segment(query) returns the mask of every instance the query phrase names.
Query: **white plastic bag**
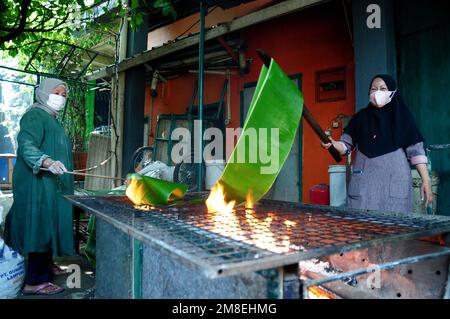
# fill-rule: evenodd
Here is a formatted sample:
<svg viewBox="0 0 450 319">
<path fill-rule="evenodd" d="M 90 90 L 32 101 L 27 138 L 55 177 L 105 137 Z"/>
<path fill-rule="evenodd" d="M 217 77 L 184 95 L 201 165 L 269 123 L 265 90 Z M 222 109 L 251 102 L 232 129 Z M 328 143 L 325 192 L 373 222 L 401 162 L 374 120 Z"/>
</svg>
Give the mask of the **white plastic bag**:
<svg viewBox="0 0 450 319">
<path fill-rule="evenodd" d="M 4 243 L 3 239 L 0 238 L 0 299 L 9 299 L 16 298 L 21 292 L 23 286 L 25 275 L 25 271 L 24 258 L 19 254 L 11 249 Z"/>
<path fill-rule="evenodd" d="M 168 181 L 173 181 L 173 171 L 174 167 L 171 167 L 162 162 L 158 161 L 153 161 L 146 166 L 140 171 L 137 173 L 139 174 L 151 177 Z"/>
<path fill-rule="evenodd" d="M 2 194 L 0 190 L 0 230 L 4 225 L 6 219 L 6 215 L 7 215 L 11 207 L 13 202 L 13 198 L 12 194 Z M 0 231 L 0 236 L 1 236 L 1 232 Z"/>
</svg>

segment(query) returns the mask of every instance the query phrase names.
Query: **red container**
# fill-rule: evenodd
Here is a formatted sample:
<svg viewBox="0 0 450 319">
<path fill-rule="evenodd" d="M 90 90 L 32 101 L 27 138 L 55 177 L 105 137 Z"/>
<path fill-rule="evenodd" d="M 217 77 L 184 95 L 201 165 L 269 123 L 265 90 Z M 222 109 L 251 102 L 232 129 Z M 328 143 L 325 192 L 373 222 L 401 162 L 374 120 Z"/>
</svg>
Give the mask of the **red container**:
<svg viewBox="0 0 450 319">
<path fill-rule="evenodd" d="M 329 186 L 325 184 L 319 184 L 310 188 L 310 202 L 311 204 L 324 205 L 329 205 L 330 203 L 330 197 Z"/>
</svg>

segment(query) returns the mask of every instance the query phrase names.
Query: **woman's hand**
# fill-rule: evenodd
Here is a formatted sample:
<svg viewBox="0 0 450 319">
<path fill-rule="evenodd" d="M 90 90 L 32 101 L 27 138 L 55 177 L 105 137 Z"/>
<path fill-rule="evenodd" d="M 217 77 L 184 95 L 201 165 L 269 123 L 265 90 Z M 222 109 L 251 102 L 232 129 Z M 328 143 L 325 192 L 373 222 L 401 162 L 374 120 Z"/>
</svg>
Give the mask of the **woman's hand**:
<svg viewBox="0 0 450 319">
<path fill-rule="evenodd" d="M 63 163 L 59 161 L 55 161 L 49 158 L 46 158 L 48 159 L 44 160 L 42 165 L 45 169 L 46 168 L 52 173 L 56 175 L 61 175 L 68 171 L 67 170 Z"/>
<path fill-rule="evenodd" d="M 327 151 L 332 145 L 342 156 L 345 152 L 345 150 L 342 144 L 336 141 L 330 137 L 329 138 L 331 142 L 332 143 L 321 143 L 322 148 L 326 149 Z"/>
<path fill-rule="evenodd" d="M 420 175 L 422 179 L 421 192 L 421 198 L 422 200 L 426 200 L 425 205 L 426 206 L 427 206 L 432 203 L 433 199 L 433 195 L 431 187 L 430 177 L 428 173 L 428 169 L 427 164 L 418 164 L 417 163 L 416 168 Z"/>
<path fill-rule="evenodd" d="M 432 203 L 433 201 L 433 195 L 430 181 L 429 179 L 423 181 L 421 187 L 421 196 L 422 200 L 426 200 L 425 205 L 426 207 Z"/>
</svg>

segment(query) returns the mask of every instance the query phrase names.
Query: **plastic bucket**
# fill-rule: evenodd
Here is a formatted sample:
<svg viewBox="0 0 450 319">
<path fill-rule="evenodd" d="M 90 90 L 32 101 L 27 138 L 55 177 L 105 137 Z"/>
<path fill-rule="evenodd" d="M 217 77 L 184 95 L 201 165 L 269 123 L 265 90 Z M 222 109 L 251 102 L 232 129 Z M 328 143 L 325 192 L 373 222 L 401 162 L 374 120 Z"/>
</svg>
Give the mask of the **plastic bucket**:
<svg viewBox="0 0 450 319">
<path fill-rule="evenodd" d="M 328 170 L 329 174 L 330 190 L 330 206 L 340 207 L 345 206 L 347 193 L 346 186 L 346 165 L 331 165 Z"/>
<path fill-rule="evenodd" d="M 205 161 L 206 172 L 205 177 L 205 188 L 209 190 L 212 189 L 221 176 L 223 171 L 225 167 L 225 162 L 222 160 L 208 160 L 210 161 Z"/>
<path fill-rule="evenodd" d="M 422 182 L 420 175 L 416 169 L 412 169 L 411 172 L 412 176 L 413 192 L 413 212 L 421 214 L 427 214 L 427 209 L 426 209 L 424 201 L 421 200 L 420 190 Z M 430 175 L 431 181 L 431 185 L 433 194 L 432 213 L 433 215 L 436 214 L 437 208 L 438 186 L 439 184 L 439 177 L 437 172 L 433 171 L 431 177 Z"/>
</svg>

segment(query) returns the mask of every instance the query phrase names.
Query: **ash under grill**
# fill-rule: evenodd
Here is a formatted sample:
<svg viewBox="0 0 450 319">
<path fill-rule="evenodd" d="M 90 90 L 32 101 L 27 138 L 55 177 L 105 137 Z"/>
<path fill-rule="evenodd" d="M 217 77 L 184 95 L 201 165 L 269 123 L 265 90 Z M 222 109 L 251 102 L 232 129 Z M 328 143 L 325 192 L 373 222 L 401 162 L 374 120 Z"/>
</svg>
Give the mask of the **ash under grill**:
<svg viewBox="0 0 450 319">
<path fill-rule="evenodd" d="M 88 197 L 68 196 L 69 200 L 76 205 L 93 213 L 148 244 L 155 245 L 180 258 L 185 263 L 200 269 L 210 278 L 272 268 L 298 263 L 300 261 L 401 240 L 418 238 L 450 231 L 450 219 L 446 217 L 404 214 L 342 209 L 305 205 L 268 200 L 262 200 L 255 205 L 254 209 L 237 208 L 233 213 L 225 214 L 220 213 L 210 214 L 203 203 L 182 202 L 170 207 L 148 207 L 148 212 L 134 207 L 126 197 Z M 206 195 L 201 193 L 203 200 Z"/>
</svg>

